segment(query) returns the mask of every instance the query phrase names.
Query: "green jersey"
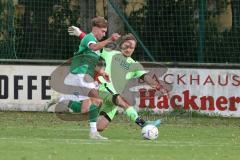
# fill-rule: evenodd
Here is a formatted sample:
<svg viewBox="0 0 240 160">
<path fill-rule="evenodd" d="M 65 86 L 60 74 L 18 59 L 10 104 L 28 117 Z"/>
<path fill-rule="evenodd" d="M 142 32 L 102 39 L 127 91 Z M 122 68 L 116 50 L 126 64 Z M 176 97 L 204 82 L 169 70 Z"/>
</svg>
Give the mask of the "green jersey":
<svg viewBox="0 0 240 160">
<path fill-rule="evenodd" d="M 79 47 L 78 51 L 74 53 L 74 57 L 72 58 L 71 65 L 70 69 L 71 73 L 76 74 L 88 74 L 92 76 L 93 76 L 95 67 L 97 62 L 98 62 L 100 55 L 100 51 L 92 51 L 89 47 L 89 45 L 95 43 L 95 44 L 99 42 L 97 40 L 94 36 L 93 33 L 89 33 L 83 38 L 79 46 Z"/>
<path fill-rule="evenodd" d="M 129 80 L 133 78 L 137 78 L 141 76 L 146 73 L 140 63 L 134 60 L 130 57 L 126 57 L 119 51 L 114 50 L 110 51 L 103 50 L 102 54 L 101 52 L 101 57 L 105 60 L 106 64 L 106 67 L 105 72 L 109 75 L 110 79 L 110 81 L 109 83 L 105 82 L 103 85 L 106 87 L 100 87 L 100 90 L 104 88 L 109 88 L 107 89 L 111 90 L 112 94 L 121 94 L 125 88 L 128 81 Z"/>
</svg>

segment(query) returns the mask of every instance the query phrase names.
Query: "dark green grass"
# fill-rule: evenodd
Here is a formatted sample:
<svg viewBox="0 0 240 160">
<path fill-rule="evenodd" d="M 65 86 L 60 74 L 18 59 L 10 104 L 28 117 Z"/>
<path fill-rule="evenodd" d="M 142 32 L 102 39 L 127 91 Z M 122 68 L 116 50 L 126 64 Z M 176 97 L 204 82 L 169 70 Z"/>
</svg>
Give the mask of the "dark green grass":
<svg viewBox="0 0 240 160">
<path fill-rule="evenodd" d="M 140 130 L 136 125 L 129 122 L 122 116 L 117 116 L 107 130 L 103 132 L 103 135 L 111 139 L 107 141 L 96 141 L 88 139 L 88 128 L 86 122 L 68 122 L 58 119 L 55 114 L 51 113 L 13 112 L 0 112 L 0 160 L 96 160 L 185 160 L 212 160 L 234 160 L 239 159 L 240 149 L 240 119 L 199 117 L 167 116 L 163 117 L 163 123 L 159 129 L 160 135 L 156 141 L 151 141 L 143 140 L 140 135 Z"/>
</svg>

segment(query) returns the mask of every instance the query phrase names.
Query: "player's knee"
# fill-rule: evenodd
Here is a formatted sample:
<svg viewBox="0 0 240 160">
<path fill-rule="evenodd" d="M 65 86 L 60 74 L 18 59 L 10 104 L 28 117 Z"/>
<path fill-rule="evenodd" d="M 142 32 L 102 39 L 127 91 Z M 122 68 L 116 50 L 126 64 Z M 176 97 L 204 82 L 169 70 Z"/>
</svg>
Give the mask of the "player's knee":
<svg viewBox="0 0 240 160">
<path fill-rule="evenodd" d="M 109 117 L 107 118 L 106 119 L 106 115 L 101 115 L 98 117 L 97 124 L 97 130 L 100 132 L 104 131 L 108 126 L 110 122 L 111 121 Z"/>
<path fill-rule="evenodd" d="M 100 132 L 104 131 L 105 128 L 97 128 L 97 131 Z"/>
<path fill-rule="evenodd" d="M 120 94 L 114 94 L 112 97 L 112 101 L 115 105 L 119 105 L 119 104 L 118 100 L 120 96 L 118 95 Z"/>
<path fill-rule="evenodd" d="M 97 106 L 101 106 L 103 102 L 103 100 L 101 99 L 95 98 L 91 98 L 92 103 Z"/>
<path fill-rule="evenodd" d="M 96 89 L 92 89 L 88 92 L 88 96 L 91 97 L 99 97 L 98 92 Z"/>
<path fill-rule="evenodd" d="M 97 131 L 100 132 L 104 131 L 106 127 L 106 126 L 99 124 L 97 124 Z"/>
</svg>

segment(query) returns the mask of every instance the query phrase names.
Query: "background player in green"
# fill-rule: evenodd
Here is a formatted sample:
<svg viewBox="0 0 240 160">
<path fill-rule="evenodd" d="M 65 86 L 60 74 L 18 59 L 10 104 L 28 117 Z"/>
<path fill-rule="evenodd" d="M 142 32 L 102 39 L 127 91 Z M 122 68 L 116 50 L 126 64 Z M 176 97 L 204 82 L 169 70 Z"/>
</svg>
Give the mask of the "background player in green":
<svg viewBox="0 0 240 160">
<path fill-rule="evenodd" d="M 92 30 L 90 34 L 85 35 L 80 44 L 78 51 L 74 53 L 74 57 L 71 60 L 70 72 L 66 77 L 64 81 L 65 86 L 66 85 L 77 86 L 81 88 L 81 93 L 69 93 L 70 95 L 74 95 L 79 97 L 79 101 L 81 101 L 84 97 L 89 98 L 89 96 L 92 97 L 99 98 L 98 93 L 95 82 L 94 82 L 93 78 L 95 67 L 98 62 L 100 57 L 100 54 L 99 50 L 103 48 L 105 46 L 117 40 L 120 36 L 119 34 L 115 33 L 111 35 L 111 37 L 103 41 L 99 42 L 105 35 L 107 31 L 108 22 L 102 17 L 96 17 L 92 19 Z M 90 122 L 91 134 L 96 135 L 94 134 L 99 134 L 96 130 L 96 121 L 92 122 Z M 94 112 L 89 112 L 90 116 L 93 117 L 94 115 L 97 116 L 96 112 L 98 112 L 97 108 L 96 111 Z M 81 32 L 78 36 L 82 36 Z M 98 106 L 94 105 L 96 106 L 94 107 L 100 107 Z M 71 26 L 69 29 L 71 30 Z"/>
</svg>

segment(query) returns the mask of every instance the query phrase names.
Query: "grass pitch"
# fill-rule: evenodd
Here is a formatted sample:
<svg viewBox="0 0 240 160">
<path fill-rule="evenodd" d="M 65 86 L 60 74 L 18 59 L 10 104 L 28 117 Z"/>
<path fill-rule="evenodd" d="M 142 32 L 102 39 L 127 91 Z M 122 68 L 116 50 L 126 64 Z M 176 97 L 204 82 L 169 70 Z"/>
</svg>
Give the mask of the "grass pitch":
<svg viewBox="0 0 240 160">
<path fill-rule="evenodd" d="M 86 122 L 68 122 L 58 119 L 55 114 L 51 113 L 15 112 L 0 112 L 0 160 L 100 160 L 189 160 L 234 160 L 239 159 L 240 143 L 240 119 L 196 117 L 187 117 L 163 116 L 163 123 L 159 129 L 159 138 L 155 141 L 142 140 L 140 133 L 140 129 L 134 124 L 129 122 L 122 116 L 117 116 L 107 130 L 103 132 L 103 135 L 111 139 L 107 141 L 96 141 L 88 139 L 88 128 Z"/>
</svg>

